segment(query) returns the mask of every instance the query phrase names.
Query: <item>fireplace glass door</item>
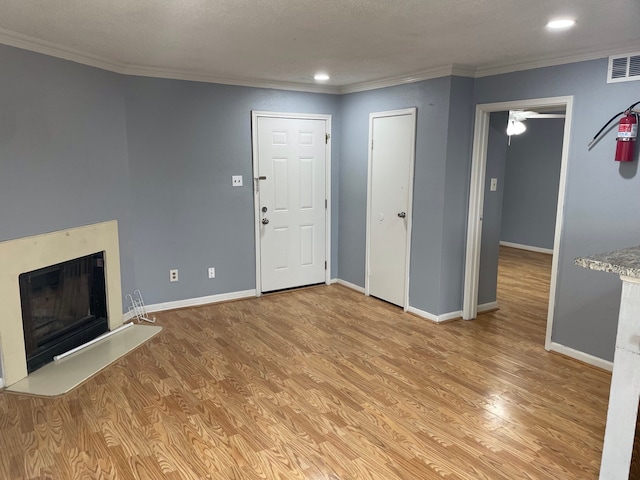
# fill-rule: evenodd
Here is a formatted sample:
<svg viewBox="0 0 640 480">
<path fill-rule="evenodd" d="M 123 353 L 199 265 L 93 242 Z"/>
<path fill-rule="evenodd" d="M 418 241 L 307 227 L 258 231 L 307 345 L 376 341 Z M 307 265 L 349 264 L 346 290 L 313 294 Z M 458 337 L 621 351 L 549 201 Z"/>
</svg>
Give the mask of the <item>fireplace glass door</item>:
<svg viewBox="0 0 640 480">
<path fill-rule="evenodd" d="M 20 275 L 19 279 L 26 353 L 27 359 L 27 369 L 29 373 L 52 361 L 54 356 L 63 353 L 97 337 L 108 330 L 104 266 L 104 252 L 99 252 L 94 254 L 47 267 Z"/>
</svg>

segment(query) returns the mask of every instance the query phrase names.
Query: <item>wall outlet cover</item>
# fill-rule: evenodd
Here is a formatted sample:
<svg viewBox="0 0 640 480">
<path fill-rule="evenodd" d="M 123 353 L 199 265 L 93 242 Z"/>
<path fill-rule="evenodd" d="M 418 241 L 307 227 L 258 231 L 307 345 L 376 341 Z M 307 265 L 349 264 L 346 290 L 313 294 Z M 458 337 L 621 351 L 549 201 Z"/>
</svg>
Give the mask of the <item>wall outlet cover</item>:
<svg viewBox="0 0 640 480">
<path fill-rule="evenodd" d="M 215 268 L 213 267 L 209 267 L 208 270 L 208 278 L 210 279 L 215 278 Z"/>
<path fill-rule="evenodd" d="M 241 175 L 236 175 L 232 176 L 232 186 L 236 187 L 241 186 L 243 186 L 243 179 Z"/>
<path fill-rule="evenodd" d="M 171 269 L 170 272 L 170 282 L 177 282 L 178 280 L 178 270 L 176 269 Z"/>
</svg>

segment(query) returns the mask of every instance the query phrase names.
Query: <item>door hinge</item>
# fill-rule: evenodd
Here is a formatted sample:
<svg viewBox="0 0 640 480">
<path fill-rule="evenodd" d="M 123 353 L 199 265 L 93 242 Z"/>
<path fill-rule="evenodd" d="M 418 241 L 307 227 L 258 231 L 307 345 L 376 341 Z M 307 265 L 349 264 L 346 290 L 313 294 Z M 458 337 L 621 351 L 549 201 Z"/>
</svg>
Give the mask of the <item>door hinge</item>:
<svg viewBox="0 0 640 480">
<path fill-rule="evenodd" d="M 324 268 L 326 271 L 327 267 L 327 261 L 325 261 L 324 264 Z"/>
<path fill-rule="evenodd" d="M 325 133 L 325 144 L 328 144 L 328 141 L 331 137 L 332 136 L 328 133 Z"/>
<path fill-rule="evenodd" d="M 374 143 L 372 139 L 371 141 L 371 149 L 372 151 L 374 147 Z"/>
<path fill-rule="evenodd" d="M 325 199 L 325 209 L 329 208 L 328 207 L 328 199 Z"/>
</svg>

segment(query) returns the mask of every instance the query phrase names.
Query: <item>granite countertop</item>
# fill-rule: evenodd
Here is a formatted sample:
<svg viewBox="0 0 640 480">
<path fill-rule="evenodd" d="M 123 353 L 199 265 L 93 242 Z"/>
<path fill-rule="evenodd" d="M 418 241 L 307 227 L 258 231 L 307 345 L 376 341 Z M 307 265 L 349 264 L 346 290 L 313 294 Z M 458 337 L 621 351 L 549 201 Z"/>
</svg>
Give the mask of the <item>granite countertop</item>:
<svg viewBox="0 0 640 480">
<path fill-rule="evenodd" d="M 598 271 L 610 272 L 616 274 L 633 278 L 640 278 L 640 246 L 637 246 L 606 253 L 598 254 L 586 257 L 575 258 L 575 264 L 582 267 Z"/>
</svg>

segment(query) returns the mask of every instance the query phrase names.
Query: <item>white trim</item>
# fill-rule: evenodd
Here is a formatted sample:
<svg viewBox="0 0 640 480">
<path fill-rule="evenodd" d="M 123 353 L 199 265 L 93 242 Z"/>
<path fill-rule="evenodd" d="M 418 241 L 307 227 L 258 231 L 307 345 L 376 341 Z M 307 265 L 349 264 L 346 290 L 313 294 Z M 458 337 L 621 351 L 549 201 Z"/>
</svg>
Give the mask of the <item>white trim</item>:
<svg viewBox="0 0 640 480">
<path fill-rule="evenodd" d="M 549 254 L 553 254 L 553 249 L 539 247 L 515 243 L 503 241 L 500 241 L 500 245 L 512 248 L 530 251 L 540 253 Z"/>
<path fill-rule="evenodd" d="M 128 75 L 173 79 L 260 88 L 333 94 L 346 94 L 404 84 L 453 75 L 477 78 L 519 71 L 604 58 L 637 48 L 637 40 L 608 49 L 597 51 L 588 51 L 576 54 L 550 58 L 540 58 L 513 64 L 491 64 L 479 67 L 451 64 L 414 72 L 409 74 L 384 78 L 377 80 L 356 83 L 343 86 L 335 86 L 305 83 L 271 81 L 257 78 L 221 77 L 195 71 L 165 69 L 119 62 L 115 60 L 74 49 L 26 35 L 0 28 L 0 44 L 23 49 L 121 74 Z"/>
<path fill-rule="evenodd" d="M 477 298 L 478 292 L 483 203 L 490 113 L 515 109 L 529 109 L 556 106 L 565 108 L 566 119 L 564 123 L 564 130 L 555 231 L 551 278 L 545 344 L 546 349 L 550 348 L 557 290 L 557 278 L 559 262 L 559 251 L 564 221 L 564 209 L 573 107 L 573 96 L 554 97 L 484 104 L 477 104 L 474 132 L 467 233 L 463 309 L 463 319 L 474 319 L 477 314 Z"/>
<path fill-rule="evenodd" d="M 611 372 L 613 369 L 613 362 L 608 361 L 585 353 L 563 345 L 555 342 L 550 342 L 548 350 L 553 351 L 574 359 L 605 370 Z"/>
<path fill-rule="evenodd" d="M 481 105 L 476 106 L 473 146 L 468 213 L 463 300 L 463 319 L 467 320 L 475 318 L 477 314 L 477 306 L 482 228 L 482 217 L 484 198 L 484 181 L 486 174 L 486 162 L 488 141 L 489 119 L 489 114 L 483 110 Z"/>
<path fill-rule="evenodd" d="M 3 388 L 4 388 L 4 381 L 2 377 L 0 377 L 0 389 Z"/>
<path fill-rule="evenodd" d="M 123 314 L 123 323 L 130 321 L 135 318 L 135 311 L 133 310 L 129 310 L 129 311 Z"/>
<path fill-rule="evenodd" d="M 122 74 L 125 74 L 126 64 L 112 60 L 105 57 L 95 55 L 75 49 L 66 47 L 50 42 L 26 35 L 0 28 L 0 44 L 6 45 L 74 62 Z"/>
<path fill-rule="evenodd" d="M 420 309 L 413 307 L 409 306 L 406 310 L 408 312 L 432 321 L 436 323 L 439 323 L 460 318 L 462 315 L 462 311 L 456 311 L 443 314 L 439 315 L 435 315 Z"/>
<path fill-rule="evenodd" d="M 254 195 L 254 224 L 256 263 L 256 296 L 261 296 L 262 292 L 261 283 L 260 224 L 259 223 L 260 213 L 258 181 L 255 173 L 259 171 L 258 164 L 258 138 L 257 125 L 259 117 L 292 119 L 301 120 L 325 120 L 325 133 L 329 135 L 326 142 L 325 163 L 325 197 L 327 201 L 327 206 L 325 210 L 325 259 L 326 263 L 325 276 L 325 284 L 329 285 L 331 281 L 331 211 L 332 207 L 331 194 L 331 169 L 332 147 L 332 116 L 328 114 L 316 114 L 261 111 L 252 111 L 252 164 L 254 177 L 252 179 Z"/>
<path fill-rule="evenodd" d="M 290 82 L 277 82 L 260 79 L 235 77 L 221 77 L 196 71 L 164 69 L 140 65 L 122 63 L 111 59 L 56 44 L 8 30 L 0 28 L 0 44 L 6 45 L 34 52 L 125 75 L 140 76 L 181 80 L 261 88 L 331 94 L 341 94 L 340 87 L 327 85 Z"/>
<path fill-rule="evenodd" d="M 410 74 L 385 78 L 377 80 L 362 82 L 344 86 L 339 88 L 339 94 L 346 94 L 359 92 L 406 84 L 414 83 L 425 80 L 450 76 L 454 75 L 474 78 L 476 68 L 468 66 L 452 64 L 415 72 Z"/>
<path fill-rule="evenodd" d="M 566 97 L 566 118 L 564 124 L 563 142 L 557 208 L 553 251 L 549 301 L 547 319 L 547 325 L 545 339 L 545 348 L 550 349 L 555 309 L 555 305 L 557 290 L 557 279 L 559 266 L 560 248 L 561 239 L 564 222 L 564 207 L 566 191 L 569 151 L 569 147 L 571 138 L 571 132 L 573 109 L 573 96 Z"/>
<path fill-rule="evenodd" d="M 240 291 L 213 295 L 160 303 L 145 306 L 146 311 L 149 313 L 159 312 L 181 308 L 199 306 L 235 300 L 248 298 L 256 296 L 256 289 L 249 289 L 251 290 Z"/>
<path fill-rule="evenodd" d="M 368 152 L 367 206 L 365 250 L 366 254 L 365 259 L 365 295 L 369 295 L 370 236 L 371 226 L 370 218 L 371 214 L 372 165 L 373 157 L 373 150 L 372 146 L 373 136 L 373 123 L 376 118 L 381 118 L 401 116 L 409 115 L 413 119 L 413 127 L 411 133 L 411 146 L 409 171 L 407 209 L 406 213 L 407 226 L 405 276 L 404 302 L 403 306 L 405 313 L 409 307 L 410 256 L 411 252 L 412 220 L 413 192 L 415 161 L 415 145 L 417 122 L 417 109 L 414 107 L 410 108 L 381 112 L 370 113 L 369 118 L 369 138 L 367 146 Z"/>
<path fill-rule="evenodd" d="M 330 285 L 338 283 L 338 279 L 336 278 L 332 278 L 329 283 Z"/>
<path fill-rule="evenodd" d="M 339 95 L 341 91 L 340 87 L 318 84 L 313 84 L 266 80 L 236 77 L 223 77 L 185 70 L 173 70 L 141 66 L 127 66 L 122 73 L 127 75 L 157 78 L 166 78 L 178 80 L 193 81 L 208 83 L 271 89 L 290 91 L 298 91 L 312 93 L 318 93 Z"/>
<path fill-rule="evenodd" d="M 337 282 L 338 284 L 346 287 L 356 291 L 363 294 L 365 293 L 365 289 L 364 288 L 360 286 L 344 280 L 339 278 L 338 277 Z"/>
<path fill-rule="evenodd" d="M 498 309 L 498 305 L 497 301 L 493 301 L 495 302 L 491 302 L 483 304 L 477 306 L 477 312 L 480 313 Z"/>
<path fill-rule="evenodd" d="M 625 43 L 614 47 L 602 50 L 594 51 L 585 51 L 581 53 L 556 57 L 542 57 L 530 59 L 528 61 L 516 63 L 497 64 L 481 66 L 476 69 L 475 78 L 478 78 L 502 74 L 547 67 L 569 64 L 600 59 L 609 57 L 610 55 L 619 54 L 632 48 L 637 49 L 638 45 L 637 40 Z"/>
</svg>

